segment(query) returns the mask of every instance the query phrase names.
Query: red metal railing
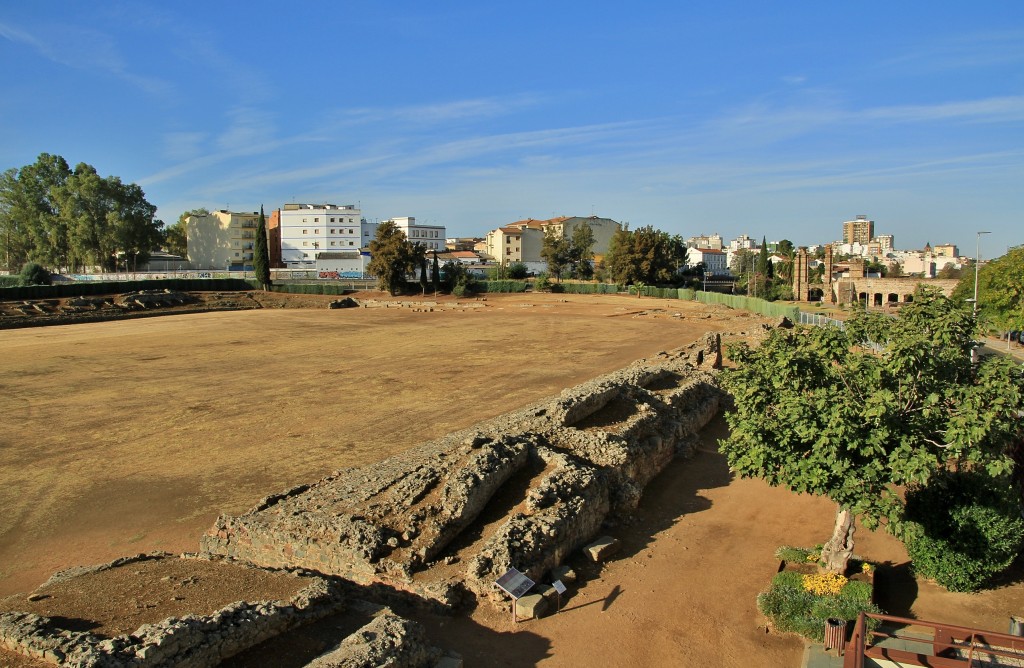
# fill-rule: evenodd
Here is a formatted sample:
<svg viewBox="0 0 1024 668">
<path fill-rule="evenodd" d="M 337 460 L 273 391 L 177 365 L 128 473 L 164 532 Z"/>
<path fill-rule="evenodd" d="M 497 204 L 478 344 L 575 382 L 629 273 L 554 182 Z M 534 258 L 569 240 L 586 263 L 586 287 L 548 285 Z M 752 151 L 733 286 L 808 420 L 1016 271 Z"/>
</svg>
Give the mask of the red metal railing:
<svg viewBox="0 0 1024 668">
<path fill-rule="evenodd" d="M 862 612 L 856 622 L 844 656 L 843 668 L 864 668 L 866 658 L 888 660 L 903 665 L 912 665 L 936 668 L 962 668 L 981 665 L 980 661 L 985 661 L 984 665 L 1024 665 L 1024 637 L 919 620 Z M 911 625 L 918 629 L 931 630 L 931 639 L 895 632 L 873 631 L 867 630 L 867 618 L 896 625 L 907 626 Z M 909 646 L 920 646 L 920 651 L 897 648 L 883 645 L 886 640 L 901 640 Z M 1001 659 L 1008 659 L 1006 663 L 997 663 Z"/>
</svg>

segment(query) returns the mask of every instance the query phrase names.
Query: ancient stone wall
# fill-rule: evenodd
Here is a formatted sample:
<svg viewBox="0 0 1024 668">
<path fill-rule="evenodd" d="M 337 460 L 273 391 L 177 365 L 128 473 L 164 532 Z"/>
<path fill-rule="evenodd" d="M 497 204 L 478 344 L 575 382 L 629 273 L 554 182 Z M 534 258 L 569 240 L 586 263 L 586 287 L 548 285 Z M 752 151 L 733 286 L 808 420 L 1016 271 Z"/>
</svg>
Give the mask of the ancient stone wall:
<svg viewBox="0 0 1024 668">
<path fill-rule="evenodd" d="M 289 601 L 235 602 L 210 615 L 169 618 L 155 624 L 144 624 L 131 635 L 103 638 L 88 632 L 57 630 L 54 621 L 38 615 L 20 612 L 0 613 L 0 647 L 61 666 L 101 666 L 105 668 L 141 668 L 170 666 L 213 667 L 225 659 L 282 633 L 343 609 L 345 604 L 339 584 L 328 579 L 310 575 L 308 584 Z M 173 558 L 168 555 L 139 555 L 98 566 L 64 571 L 48 583 L 79 577 L 95 571 L 124 565 L 138 559 Z"/>
<path fill-rule="evenodd" d="M 538 577 L 595 536 L 608 516 L 634 511 L 646 484 L 678 454 L 687 454 L 692 436 L 717 412 L 720 395 L 711 371 L 721 358 L 719 338 L 711 336 L 693 345 L 640 362 L 565 391 L 558 396 L 478 424 L 370 466 L 341 470 L 315 483 L 266 499 L 241 517 L 222 516 L 200 541 L 202 551 L 272 567 L 303 567 L 365 583 L 383 582 L 451 606 L 465 599 L 467 591 L 479 596 L 493 593 L 493 580 L 511 566 Z M 475 521 L 512 476 L 527 474 L 532 466 L 545 472 L 526 493 L 520 508 L 476 547 L 461 575 L 431 578 L 429 572 L 434 563 L 458 558 L 445 550 Z"/>
</svg>

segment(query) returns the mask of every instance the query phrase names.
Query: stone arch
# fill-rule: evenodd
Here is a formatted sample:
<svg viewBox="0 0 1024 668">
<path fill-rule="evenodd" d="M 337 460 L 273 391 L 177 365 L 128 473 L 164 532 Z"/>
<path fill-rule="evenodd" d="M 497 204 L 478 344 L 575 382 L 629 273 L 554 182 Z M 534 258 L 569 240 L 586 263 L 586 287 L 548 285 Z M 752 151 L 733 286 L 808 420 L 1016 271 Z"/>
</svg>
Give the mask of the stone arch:
<svg viewBox="0 0 1024 668">
<path fill-rule="evenodd" d="M 873 306 L 879 307 L 883 306 L 883 300 L 884 294 L 879 292 L 880 293 L 873 293 L 872 298 L 872 302 Z"/>
<path fill-rule="evenodd" d="M 886 302 L 891 305 L 900 303 L 900 295 L 896 293 L 888 293 L 886 296 Z"/>
<path fill-rule="evenodd" d="M 904 295 L 904 302 L 907 303 L 911 303 L 915 300 L 913 294 L 906 294 L 908 295 Z"/>
<path fill-rule="evenodd" d="M 816 302 L 817 301 L 822 301 L 824 296 L 824 292 L 823 288 L 814 287 L 808 290 L 808 301 Z"/>
</svg>

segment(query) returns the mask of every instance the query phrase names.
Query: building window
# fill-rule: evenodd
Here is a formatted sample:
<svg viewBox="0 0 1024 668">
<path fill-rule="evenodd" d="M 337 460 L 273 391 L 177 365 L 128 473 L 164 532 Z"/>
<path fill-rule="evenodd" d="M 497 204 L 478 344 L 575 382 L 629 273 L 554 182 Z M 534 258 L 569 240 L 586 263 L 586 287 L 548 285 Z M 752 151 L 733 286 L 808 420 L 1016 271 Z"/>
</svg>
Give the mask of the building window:
<svg viewBox="0 0 1024 668">
<path fill-rule="evenodd" d="M 354 233 L 353 229 L 349 229 L 348 232 L 348 234 L 352 234 Z M 368 236 L 368 231 L 367 234 Z"/>
<path fill-rule="evenodd" d="M 307 222 L 307 218 L 303 218 L 302 221 L 302 222 L 306 223 L 304 222 Z"/>
<path fill-rule="evenodd" d="M 354 246 L 354 242 L 353 241 L 349 241 L 349 246 Z"/>
<path fill-rule="evenodd" d="M 335 217 L 331 217 L 330 220 L 331 223 L 335 222 Z"/>
<path fill-rule="evenodd" d="M 302 232 L 302 234 L 307 234 L 308 232 L 308 230 L 307 229 L 303 229 Z"/>
<path fill-rule="evenodd" d="M 319 234 L 319 230 L 318 229 L 314 229 L 314 234 Z"/>
<path fill-rule="evenodd" d="M 319 218 L 317 217 L 315 217 L 314 220 L 314 222 L 319 222 Z"/>
<path fill-rule="evenodd" d="M 330 244 L 331 246 L 335 246 L 336 244 L 336 242 L 335 241 L 331 241 Z"/>
<path fill-rule="evenodd" d="M 308 247 L 309 245 L 310 244 L 306 241 L 303 241 L 302 244 L 304 247 Z"/>
</svg>

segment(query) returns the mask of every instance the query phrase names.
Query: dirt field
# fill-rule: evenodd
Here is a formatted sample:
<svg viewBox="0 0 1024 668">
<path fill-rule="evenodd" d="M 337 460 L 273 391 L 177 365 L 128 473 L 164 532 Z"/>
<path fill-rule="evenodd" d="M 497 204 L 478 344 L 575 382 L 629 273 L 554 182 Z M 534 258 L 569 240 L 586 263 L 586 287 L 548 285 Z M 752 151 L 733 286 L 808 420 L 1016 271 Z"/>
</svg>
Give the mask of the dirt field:
<svg viewBox="0 0 1024 668">
<path fill-rule="evenodd" d="M 269 493 L 318 478 L 336 468 L 368 462 L 549 395 L 645 356 L 687 343 L 712 330 L 754 330 L 761 321 L 741 312 L 674 301 L 606 296 L 525 295 L 497 297 L 451 309 L 371 308 L 335 310 L 271 309 L 186 315 L 0 332 L 0 412 L 6 417 L 0 448 L 0 596 L 31 590 L 57 569 L 153 550 L 195 551 L 199 536 L 220 512 L 241 513 Z M 777 565 L 771 554 L 779 544 L 814 545 L 830 533 L 832 508 L 828 502 L 772 489 L 757 481 L 732 480 L 714 444 L 725 428 L 720 420 L 705 434 L 703 451 L 691 462 L 676 462 L 649 487 L 635 522 L 615 530 L 626 546 L 622 557 L 591 573 L 558 615 L 516 625 L 484 605 L 469 619 L 425 618 L 434 641 L 463 653 L 468 665 L 673 665 L 798 666 L 802 642 L 764 632 L 753 601 Z M 857 552 L 894 565 L 890 612 L 999 630 L 1024 607 L 1024 576 L 1016 571 L 1010 585 L 981 595 L 949 595 L 908 575 L 902 546 L 886 535 L 860 532 Z"/>
</svg>

